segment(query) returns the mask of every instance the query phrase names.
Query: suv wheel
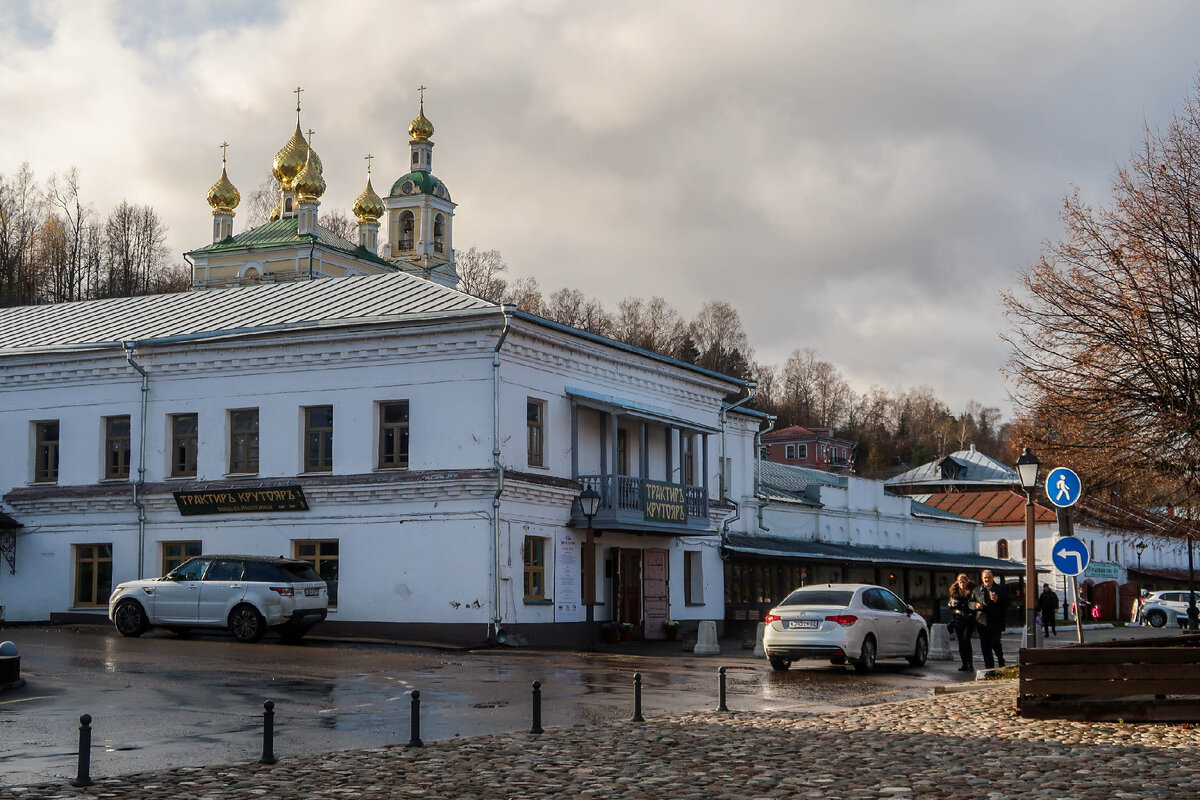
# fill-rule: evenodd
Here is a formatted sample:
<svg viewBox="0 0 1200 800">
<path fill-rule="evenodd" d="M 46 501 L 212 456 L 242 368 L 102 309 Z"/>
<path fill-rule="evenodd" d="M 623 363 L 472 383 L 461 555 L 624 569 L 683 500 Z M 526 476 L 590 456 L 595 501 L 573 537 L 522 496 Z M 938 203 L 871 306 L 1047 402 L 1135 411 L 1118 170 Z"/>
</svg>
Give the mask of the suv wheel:
<svg viewBox="0 0 1200 800">
<path fill-rule="evenodd" d="M 135 600 L 127 599 L 120 602 L 114 611 L 114 624 L 120 635 L 128 637 L 137 637 L 143 634 L 149 627 L 148 620 L 143 607 Z"/>
<path fill-rule="evenodd" d="M 266 631 L 266 622 L 262 615 L 252 606 L 244 604 L 234 608 L 229 617 L 229 628 L 234 638 L 240 642 L 247 643 L 256 642 L 262 638 Z"/>
<path fill-rule="evenodd" d="M 1158 609 L 1154 609 L 1147 614 L 1146 618 L 1150 625 L 1157 628 L 1165 627 L 1167 620 L 1166 613 Z"/>
<path fill-rule="evenodd" d="M 791 661 L 777 656 L 769 656 L 769 662 L 774 671 L 787 671 L 791 665 Z"/>
</svg>

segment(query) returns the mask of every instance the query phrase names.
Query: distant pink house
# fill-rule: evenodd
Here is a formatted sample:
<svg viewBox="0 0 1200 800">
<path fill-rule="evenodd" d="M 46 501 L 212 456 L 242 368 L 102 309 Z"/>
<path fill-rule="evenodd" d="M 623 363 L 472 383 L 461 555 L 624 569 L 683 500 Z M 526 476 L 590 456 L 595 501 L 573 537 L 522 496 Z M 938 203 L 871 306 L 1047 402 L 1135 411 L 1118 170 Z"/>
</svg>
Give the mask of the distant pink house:
<svg viewBox="0 0 1200 800">
<path fill-rule="evenodd" d="M 835 473 L 848 474 L 853 472 L 854 456 L 857 442 L 836 437 L 832 428 L 808 428 L 794 425 L 764 434 L 761 438 L 764 458 L 773 462 L 817 469 Z"/>
</svg>

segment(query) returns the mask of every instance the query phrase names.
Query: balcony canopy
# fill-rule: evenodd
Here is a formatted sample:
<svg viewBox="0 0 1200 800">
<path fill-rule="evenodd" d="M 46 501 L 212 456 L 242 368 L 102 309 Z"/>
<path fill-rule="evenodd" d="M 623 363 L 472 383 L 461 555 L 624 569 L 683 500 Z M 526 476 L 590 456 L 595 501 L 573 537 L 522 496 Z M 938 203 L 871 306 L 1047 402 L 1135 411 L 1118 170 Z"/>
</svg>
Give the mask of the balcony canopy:
<svg viewBox="0 0 1200 800">
<path fill-rule="evenodd" d="M 566 395 L 579 405 L 596 410 L 671 426 L 691 432 L 708 433 L 719 433 L 719 429 L 675 416 L 670 410 L 634 401 L 622 399 L 568 386 L 565 390 Z"/>
</svg>

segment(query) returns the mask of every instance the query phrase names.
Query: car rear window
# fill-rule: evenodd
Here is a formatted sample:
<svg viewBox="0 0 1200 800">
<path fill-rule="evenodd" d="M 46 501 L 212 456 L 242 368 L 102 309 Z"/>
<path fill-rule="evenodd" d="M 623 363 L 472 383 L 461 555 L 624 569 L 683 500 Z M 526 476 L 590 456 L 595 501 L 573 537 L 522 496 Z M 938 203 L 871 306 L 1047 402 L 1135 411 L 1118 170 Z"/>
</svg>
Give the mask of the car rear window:
<svg viewBox="0 0 1200 800">
<path fill-rule="evenodd" d="M 320 582 L 324 581 L 312 566 L 306 563 L 289 563 L 281 566 L 282 570 L 289 574 L 289 580 L 293 581 L 308 582 Z"/>
<path fill-rule="evenodd" d="M 854 591 L 826 589 L 806 589 L 796 591 L 783 600 L 780 605 L 787 606 L 832 606 L 841 607 L 849 605 Z"/>
<path fill-rule="evenodd" d="M 261 582 L 288 582 L 294 579 L 276 564 L 250 561 L 246 563 L 244 579 L 248 581 Z"/>
</svg>

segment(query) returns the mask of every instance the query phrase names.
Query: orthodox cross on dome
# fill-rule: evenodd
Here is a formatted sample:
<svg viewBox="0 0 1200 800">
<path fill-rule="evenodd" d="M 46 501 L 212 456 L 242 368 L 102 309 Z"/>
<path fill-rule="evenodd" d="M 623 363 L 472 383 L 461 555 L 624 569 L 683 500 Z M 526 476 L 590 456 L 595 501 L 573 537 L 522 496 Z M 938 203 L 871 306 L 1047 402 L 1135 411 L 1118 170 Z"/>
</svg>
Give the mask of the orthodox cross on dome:
<svg viewBox="0 0 1200 800">
<path fill-rule="evenodd" d="M 311 145 L 312 137 L 315 132 L 314 130 L 310 129 L 305 133 L 307 133 L 309 146 L 311 147 Z"/>
<path fill-rule="evenodd" d="M 228 143 L 223 141 L 220 146 L 222 150 L 222 160 L 224 166 L 226 159 Z"/>
<path fill-rule="evenodd" d="M 423 107 L 423 94 L 427 87 L 421 84 L 418 89 L 420 97 L 420 101 Z"/>
<path fill-rule="evenodd" d="M 300 106 L 300 92 L 304 91 L 301 87 L 297 86 L 293 93 L 297 94 L 297 103 L 296 110 L 299 120 Z"/>
<path fill-rule="evenodd" d="M 367 166 L 368 174 L 370 174 L 371 170 L 371 161 L 374 157 L 373 154 L 368 154 L 364 157 L 367 162 Z"/>
</svg>

